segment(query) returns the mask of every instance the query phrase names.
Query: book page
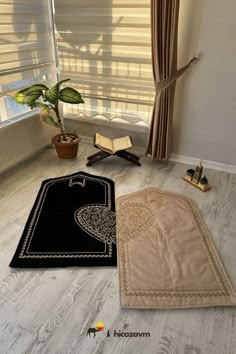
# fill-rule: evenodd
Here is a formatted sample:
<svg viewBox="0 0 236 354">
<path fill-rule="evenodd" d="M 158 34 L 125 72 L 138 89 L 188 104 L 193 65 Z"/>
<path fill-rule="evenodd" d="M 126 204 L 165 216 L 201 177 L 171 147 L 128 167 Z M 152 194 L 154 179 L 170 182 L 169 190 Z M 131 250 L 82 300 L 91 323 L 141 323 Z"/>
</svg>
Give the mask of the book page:
<svg viewBox="0 0 236 354">
<path fill-rule="evenodd" d="M 125 136 L 125 137 L 115 139 L 114 141 L 113 139 L 113 146 L 114 152 L 121 151 L 119 150 L 124 150 L 132 147 L 132 143 L 130 138 L 129 136 Z"/>
<path fill-rule="evenodd" d="M 111 153 L 113 153 L 113 144 L 112 140 L 103 136 L 98 133 L 96 133 L 95 144 L 96 145 L 102 149 Z"/>
</svg>

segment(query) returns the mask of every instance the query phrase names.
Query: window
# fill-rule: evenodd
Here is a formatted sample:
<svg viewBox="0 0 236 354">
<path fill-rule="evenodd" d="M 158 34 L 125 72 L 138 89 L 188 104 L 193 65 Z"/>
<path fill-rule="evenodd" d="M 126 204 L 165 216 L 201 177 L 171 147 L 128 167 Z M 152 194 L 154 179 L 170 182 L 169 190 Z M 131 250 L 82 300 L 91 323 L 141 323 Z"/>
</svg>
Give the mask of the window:
<svg viewBox="0 0 236 354">
<path fill-rule="evenodd" d="M 6 0 L 0 3 L 0 12 L 1 16 L 0 27 L 0 122 L 9 120 L 26 112 L 29 108 L 16 104 L 14 100 L 9 95 L 20 89 L 38 82 L 43 82 L 50 84 L 55 81 L 55 58 L 53 40 L 53 33 L 51 23 L 51 0 L 45 0 L 35 1 L 29 0 Z"/>
<path fill-rule="evenodd" d="M 80 91 L 85 101 L 85 105 L 65 105 L 65 115 L 81 115 L 89 118 L 101 115 L 109 120 L 120 120 L 132 123 L 143 123 L 148 125 L 151 115 L 154 96 L 154 87 L 151 60 L 150 15 L 150 0 L 55 0 L 56 28 L 61 78 L 71 78 L 74 87 Z"/>
</svg>

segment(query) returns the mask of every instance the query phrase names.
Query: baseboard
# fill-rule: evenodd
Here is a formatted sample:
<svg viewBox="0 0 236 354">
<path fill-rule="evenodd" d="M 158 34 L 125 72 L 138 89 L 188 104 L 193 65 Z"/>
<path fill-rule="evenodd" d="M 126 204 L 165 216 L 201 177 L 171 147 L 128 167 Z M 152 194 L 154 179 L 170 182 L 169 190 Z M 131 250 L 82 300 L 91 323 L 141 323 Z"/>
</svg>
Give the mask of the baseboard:
<svg viewBox="0 0 236 354">
<path fill-rule="evenodd" d="M 236 174 L 236 166 L 234 165 L 223 164 L 218 162 L 206 160 L 203 160 L 203 166 L 206 168 L 222 171 L 230 173 Z M 195 166 L 199 164 L 200 160 L 196 158 L 186 156 L 175 154 L 171 154 L 170 159 L 172 161 L 191 165 Z"/>
<path fill-rule="evenodd" d="M 92 137 L 91 137 L 80 135 L 81 141 L 82 143 L 90 145 L 93 145 L 94 138 Z"/>
<path fill-rule="evenodd" d="M 234 165 L 223 164 L 221 163 L 212 161 L 204 160 L 202 165 L 206 168 L 222 171 L 230 173 L 236 174 L 236 166 Z M 196 158 L 175 154 L 171 154 L 170 159 L 170 161 L 173 161 L 190 165 L 195 166 L 199 164 L 200 160 Z M 82 142 L 86 144 L 92 145 L 93 143 L 93 139 L 92 137 L 82 136 Z M 144 147 L 135 147 L 135 151 L 140 154 L 144 156 L 145 151 Z"/>
</svg>

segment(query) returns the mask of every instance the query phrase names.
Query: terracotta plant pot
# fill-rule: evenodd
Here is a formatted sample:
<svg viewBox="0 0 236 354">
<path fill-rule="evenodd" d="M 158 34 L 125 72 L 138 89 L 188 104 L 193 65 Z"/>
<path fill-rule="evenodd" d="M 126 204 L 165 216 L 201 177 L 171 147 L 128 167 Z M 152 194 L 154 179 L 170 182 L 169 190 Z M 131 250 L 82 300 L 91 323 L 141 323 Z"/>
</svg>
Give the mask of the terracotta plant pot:
<svg viewBox="0 0 236 354">
<path fill-rule="evenodd" d="M 77 134 L 78 139 L 77 141 L 71 142 L 62 143 L 57 141 L 60 136 L 62 136 L 62 134 L 56 134 L 51 140 L 53 144 L 54 144 L 59 158 L 62 159 L 72 159 L 76 158 L 78 151 L 78 147 L 79 143 L 81 140 L 79 136 Z M 64 133 L 68 136 L 75 136 L 75 134 L 71 133 Z"/>
</svg>

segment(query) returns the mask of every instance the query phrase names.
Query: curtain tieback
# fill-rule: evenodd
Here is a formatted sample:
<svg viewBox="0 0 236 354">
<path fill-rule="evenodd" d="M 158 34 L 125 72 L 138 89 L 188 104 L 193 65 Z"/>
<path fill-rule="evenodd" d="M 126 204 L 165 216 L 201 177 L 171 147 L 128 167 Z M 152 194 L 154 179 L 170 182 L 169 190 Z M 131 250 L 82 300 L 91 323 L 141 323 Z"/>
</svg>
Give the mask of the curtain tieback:
<svg viewBox="0 0 236 354">
<path fill-rule="evenodd" d="M 169 77 L 170 78 L 164 79 L 156 83 L 156 93 L 158 94 L 162 92 L 163 90 L 167 88 L 179 78 L 187 69 L 191 64 L 199 60 L 200 59 L 194 56 L 189 62 L 188 64 L 178 70 Z"/>
</svg>

